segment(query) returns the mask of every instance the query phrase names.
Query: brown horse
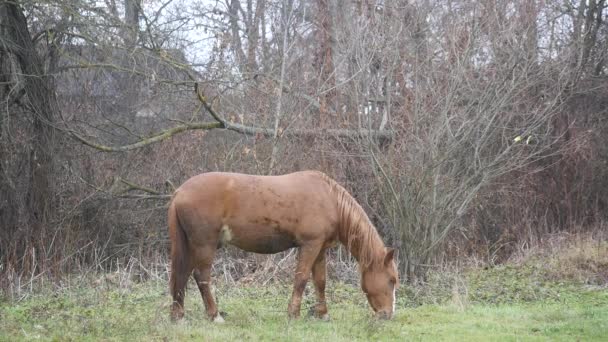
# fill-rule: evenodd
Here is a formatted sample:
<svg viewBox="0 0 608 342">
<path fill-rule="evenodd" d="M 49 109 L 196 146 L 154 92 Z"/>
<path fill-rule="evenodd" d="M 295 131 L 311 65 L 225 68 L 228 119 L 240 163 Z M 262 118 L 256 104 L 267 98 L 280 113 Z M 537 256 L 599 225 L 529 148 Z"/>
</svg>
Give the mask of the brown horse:
<svg viewBox="0 0 608 342">
<path fill-rule="evenodd" d="M 210 287 L 210 271 L 217 248 L 227 244 L 233 245 L 245 251 L 268 254 L 277 253 L 295 247 L 299 248 L 293 293 L 288 308 L 289 318 L 299 318 L 302 295 L 311 272 L 318 302 L 313 310 L 316 317 L 328 319 L 325 297 L 326 267 L 325 250 L 336 245 L 339 240 L 359 262 L 361 274 L 361 285 L 371 306 L 379 318 L 392 318 L 395 310 L 395 291 L 398 284 L 398 275 L 394 259 L 394 249 L 385 247 L 378 233 L 361 207 L 349 193 L 336 182 L 321 172 L 304 171 L 280 176 L 259 176 L 231 173 L 206 173 L 191 178 L 176 190 L 169 208 L 168 219 L 171 242 L 171 267 L 170 286 L 173 299 L 171 317 L 175 320 L 184 316 L 184 292 L 188 277 L 192 272 L 200 290 L 209 318 L 217 322 L 223 321 L 212 295 Z"/>
</svg>

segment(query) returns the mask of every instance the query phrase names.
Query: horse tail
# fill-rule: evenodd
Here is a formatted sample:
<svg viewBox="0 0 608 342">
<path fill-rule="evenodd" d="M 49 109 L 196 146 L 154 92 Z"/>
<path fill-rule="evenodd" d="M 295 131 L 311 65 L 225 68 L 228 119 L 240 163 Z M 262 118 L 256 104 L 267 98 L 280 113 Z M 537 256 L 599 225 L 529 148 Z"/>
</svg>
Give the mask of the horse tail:
<svg viewBox="0 0 608 342">
<path fill-rule="evenodd" d="M 174 196 L 170 204 L 168 212 L 168 216 L 169 234 L 171 242 L 171 264 L 170 285 L 170 289 L 174 302 L 179 303 L 179 306 L 183 306 L 183 302 L 185 286 L 191 270 L 190 267 L 190 259 L 188 249 L 188 244 L 187 237 L 179 219 Z"/>
</svg>

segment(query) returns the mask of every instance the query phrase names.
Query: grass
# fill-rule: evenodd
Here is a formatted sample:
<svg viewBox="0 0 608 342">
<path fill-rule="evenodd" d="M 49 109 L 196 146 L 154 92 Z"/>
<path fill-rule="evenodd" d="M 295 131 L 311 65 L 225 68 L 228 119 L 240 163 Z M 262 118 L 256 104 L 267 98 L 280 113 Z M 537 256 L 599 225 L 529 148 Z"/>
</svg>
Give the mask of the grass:
<svg viewBox="0 0 608 342">
<path fill-rule="evenodd" d="M 216 325 L 203 319 L 203 308 L 197 294 L 192 290 L 187 300 L 186 318 L 176 325 L 168 321 L 168 305 L 170 301 L 165 289 L 160 283 L 135 284 L 129 289 L 114 288 L 98 289 L 87 287 L 58 292 L 39 294 L 17 303 L 3 303 L 0 312 L 0 340 L 56 340 L 61 341 L 80 340 L 203 340 L 208 341 L 231 340 L 265 340 L 269 341 L 298 340 L 309 341 L 330 340 L 334 341 L 369 340 L 467 340 L 471 341 L 502 340 L 601 340 L 608 336 L 608 291 L 597 289 L 566 293 L 564 300 L 517 302 L 505 304 L 471 304 L 464 307 L 451 303 L 422 305 L 414 308 L 404 308 L 405 297 L 400 300 L 400 307 L 393 321 L 385 322 L 373 320 L 360 290 L 348 285 L 334 282 L 330 307 L 332 319 L 329 323 L 305 317 L 297 321 L 287 321 L 285 312 L 289 289 L 283 286 L 235 288 L 220 288 L 221 308 L 229 313 L 226 325 Z"/>
<path fill-rule="evenodd" d="M 455 273 L 435 273 L 424 286 L 402 286 L 399 291 L 397 316 L 389 322 L 373 320 L 363 294 L 356 286 L 333 281 L 328 284 L 328 299 L 331 321 L 325 322 L 306 317 L 306 310 L 314 304 L 314 294 L 307 290 L 300 320 L 290 322 L 286 317 L 286 308 L 291 289 L 288 285 L 272 284 L 265 287 L 252 285 L 228 286 L 219 284 L 216 290 L 221 310 L 229 313 L 224 325 L 216 325 L 204 319 L 204 309 L 196 287 L 190 284 L 186 301 L 186 318 L 176 325 L 168 320 L 170 298 L 164 281 L 149 281 L 121 285 L 107 280 L 84 281 L 54 289 L 42 289 L 20 300 L 0 300 L 0 341 L 33 340 L 81 341 L 86 340 L 168 341 L 185 340 L 204 341 L 249 340 L 280 341 L 288 340 L 307 341 L 373 341 L 444 340 L 456 341 L 519 340 L 584 341 L 605 340 L 608 335 L 608 288 L 597 276 L 598 270 L 608 258 L 608 247 L 604 243 L 601 254 L 596 256 L 583 247 L 580 253 L 569 250 L 558 255 L 537 255 L 494 268 L 476 269 Z M 593 261 L 583 258 L 582 254 L 588 255 Z"/>
</svg>

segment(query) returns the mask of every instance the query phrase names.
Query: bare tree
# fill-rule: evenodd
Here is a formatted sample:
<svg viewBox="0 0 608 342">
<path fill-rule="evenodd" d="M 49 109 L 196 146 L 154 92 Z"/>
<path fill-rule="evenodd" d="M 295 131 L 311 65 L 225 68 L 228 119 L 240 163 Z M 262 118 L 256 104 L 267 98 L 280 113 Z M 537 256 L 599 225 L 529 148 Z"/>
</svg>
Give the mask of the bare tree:
<svg viewBox="0 0 608 342">
<path fill-rule="evenodd" d="M 554 72 L 555 65 L 548 62 L 539 67 L 538 57 L 529 46 L 536 43 L 535 36 L 527 31 L 535 29 L 529 24 L 537 18 L 533 15 L 527 20 L 514 20 L 505 12 L 492 7 L 483 7 L 487 14 L 482 18 L 469 17 L 477 8 L 471 7 L 459 14 L 461 22 L 454 23 L 457 13 L 445 13 L 449 18 L 449 25 L 435 27 L 447 41 L 441 46 L 431 48 L 438 52 L 415 57 L 416 69 L 411 75 L 412 91 L 414 99 L 411 108 L 406 109 L 406 119 L 399 130 L 398 137 L 387 154 L 379 151 L 372 154 L 379 181 L 383 184 L 381 199 L 386 225 L 395 228 L 396 240 L 401 243 L 401 266 L 410 281 L 422 275 L 448 237 L 456 230 L 467 232 L 465 217 L 476 204 L 486 189 L 503 176 L 525 168 L 555 153 L 560 134 L 552 129 L 551 123 L 560 111 L 567 94 L 570 79 Z M 427 13 L 417 19 L 425 22 L 434 22 L 438 13 L 419 7 L 418 14 Z M 461 32 L 466 32 L 466 40 L 462 40 Z"/>
<path fill-rule="evenodd" d="M 48 76 L 44 67 L 44 62 L 37 49 L 35 39 L 30 33 L 27 20 L 22 8 L 17 3 L 5 2 L 0 5 L 0 64 L 2 88 L 0 90 L 2 101 L 0 137 L 3 143 L 1 147 L 2 162 L 0 168 L 2 175 L 0 186 L 2 190 L 2 200 L 5 204 L 2 210 L 2 221 L 7 227 L 22 226 L 28 227 L 13 242 L 25 253 L 39 247 L 47 235 L 47 226 L 50 221 L 54 194 L 51 177 L 54 171 L 55 134 L 53 127 L 57 113 L 57 105 L 52 80 Z M 26 115 L 32 124 L 27 129 L 31 135 L 31 140 L 17 148 L 23 142 L 19 137 L 19 124 L 14 125 L 11 119 L 12 110 Z M 37 259 L 33 256 L 23 264 L 28 264 L 28 269 L 35 269 Z"/>
<path fill-rule="evenodd" d="M 5 228 L 0 234 L 0 262 L 7 265 L 41 264 L 31 254 L 46 260 L 65 260 L 66 255 L 92 256 L 74 246 L 97 248 L 105 254 L 127 252 L 117 244 L 98 241 L 144 241 L 157 249 L 163 243 L 164 201 L 175 185 L 192 174 L 215 169 L 262 173 L 280 173 L 303 168 L 322 169 L 340 180 L 365 204 L 385 236 L 401 247 L 402 266 L 413 280 L 443 248 L 448 237 L 475 236 L 484 216 L 505 226 L 524 225 L 515 218 L 505 219 L 525 197 L 546 199 L 529 206 L 529 217 L 550 211 L 560 226 L 589 220 L 587 204 L 603 207 L 605 145 L 604 135 L 608 34 L 604 20 L 608 10 L 605 0 L 557 2 L 506 0 L 359 1 L 321 0 L 315 2 L 266 0 L 174 1 L 107 0 L 102 2 L 57 0 L 0 3 L 0 99 L 0 219 Z M 159 228 L 157 240 L 144 238 L 151 227 Z M 38 245 L 32 243 L 37 236 L 47 240 Z M 132 214 L 138 209 L 150 215 Z"/>
</svg>

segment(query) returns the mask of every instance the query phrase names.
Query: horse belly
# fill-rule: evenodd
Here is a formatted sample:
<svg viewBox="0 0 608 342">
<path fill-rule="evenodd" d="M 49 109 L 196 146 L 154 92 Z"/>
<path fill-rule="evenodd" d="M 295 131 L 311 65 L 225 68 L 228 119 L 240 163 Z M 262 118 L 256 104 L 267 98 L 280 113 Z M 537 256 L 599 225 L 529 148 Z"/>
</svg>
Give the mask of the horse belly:
<svg viewBox="0 0 608 342">
<path fill-rule="evenodd" d="M 230 234 L 222 234 L 224 237 L 228 235 L 230 240 L 223 238 L 222 244 L 229 244 L 249 252 L 264 254 L 275 254 L 298 246 L 298 245 L 292 235 L 272 228 L 265 228 L 251 227 L 248 229 L 230 229 Z"/>
</svg>

